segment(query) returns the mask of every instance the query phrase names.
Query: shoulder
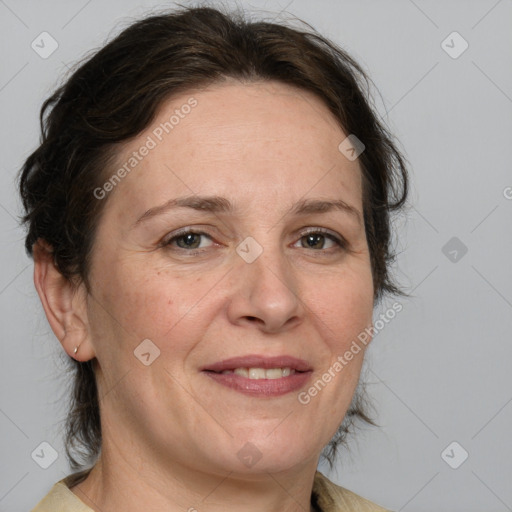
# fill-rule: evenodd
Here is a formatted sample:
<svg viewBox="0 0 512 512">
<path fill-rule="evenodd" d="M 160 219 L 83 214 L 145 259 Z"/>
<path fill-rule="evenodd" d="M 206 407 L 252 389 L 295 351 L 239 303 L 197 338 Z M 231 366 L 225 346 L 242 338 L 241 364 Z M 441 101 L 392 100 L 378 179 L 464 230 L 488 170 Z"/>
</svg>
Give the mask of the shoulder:
<svg viewBox="0 0 512 512">
<path fill-rule="evenodd" d="M 33 508 L 31 512 L 93 512 L 93 510 L 87 506 L 69 489 L 65 483 L 65 480 L 61 480 L 54 485 L 46 496 Z"/>
<path fill-rule="evenodd" d="M 313 489 L 313 494 L 322 512 L 391 512 L 386 509 L 381 507 L 370 501 L 346 489 L 335 484 L 328 479 L 320 472 L 316 472 Z"/>
</svg>

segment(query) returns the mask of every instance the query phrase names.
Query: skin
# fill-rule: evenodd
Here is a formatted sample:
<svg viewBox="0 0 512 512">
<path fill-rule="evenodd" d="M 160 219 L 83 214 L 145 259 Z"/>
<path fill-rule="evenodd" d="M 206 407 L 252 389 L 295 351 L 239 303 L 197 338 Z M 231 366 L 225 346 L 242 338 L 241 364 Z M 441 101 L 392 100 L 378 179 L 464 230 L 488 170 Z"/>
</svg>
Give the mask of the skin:
<svg viewBox="0 0 512 512">
<path fill-rule="evenodd" d="M 91 261 L 90 294 L 81 283 L 76 289 L 57 272 L 44 242 L 35 245 L 35 284 L 53 330 L 70 356 L 82 361 L 96 358 L 103 436 L 102 456 L 88 478 L 71 490 L 93 510 L 202 511 L 309 511 L 313 480 L 321 449 L 327 444 L 345 416 L 358 380 L 365 350 L 361 350 L 306 406 L 297 401 L 297 391 L 276 397 L 249 396 L 220 385 L 199 370 L 204 365 L 235 356 L 254 354 L 270 356 L 287 354 L 308 361 L 313 371 L 304 391 L 323 375 L 372 321 L 373 289 L 369 252 L 362 217 L 362 185 L 359 161 L 349 161 L 337 148 L 346 136 L 326 106 L 310 93 L 274 82 L 243 84 L 231 80 L 167 100 L 147 130 L 118 150 L 117 160 L 120 167 L 174 111 L 194 96 L 198 104 L 110 193 L 98 225 Z M 210 212 L 178 207 L 133 225 L 145 212 L 174 198 L 197 195 L 221 196 L 233 203 L 233 212 Z M 302 199 L 342 200 L 359 213 L 359 217 L 342 210 L 296 215 L 286 212 Z M 166 246 L 161 243 L 185 226 L 206 233 L 197 250 L 185 249 L 183 237 Z M 160 356 L 146 367 L 133 354 L 143 339 L 149 339 L 160 349 Z M 249 265 L 235 249 L 249 235 L 264 249 L 261 255 Z M 311 247 L 304 231 L 320 227 L 347 240 L 344 249 L 321 235 Z M 248 441 L 257 447 L 262 459 L 249 468 L 236 455 Z"/>
</svg>

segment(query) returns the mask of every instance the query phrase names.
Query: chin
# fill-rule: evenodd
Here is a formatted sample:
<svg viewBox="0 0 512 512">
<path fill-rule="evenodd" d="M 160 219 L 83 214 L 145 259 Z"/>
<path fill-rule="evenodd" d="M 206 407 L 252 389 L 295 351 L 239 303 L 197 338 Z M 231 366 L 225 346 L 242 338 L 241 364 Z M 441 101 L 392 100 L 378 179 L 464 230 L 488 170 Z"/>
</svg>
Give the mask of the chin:
<svg viewBox="0 0 512 512">
<path fill-rule="evenodd" d="M 282 429 L 278 434 L 279 426 L 276 430 L 276 423 L 274 423 L 274 432 L 268 429 L 249 435 L 237 435 L 235 440 L 232 440 L 233 450 L 226 454 L 234 465 L 230 470 L 238 473 L 250 475 L 255 474 L 277 473 L 291 470 L 303 465 L 308 461 L 313 461 L 316 466 L 322 447 L 318 444 L 313 444 L 313 436 L 309 433 L 301 433 L 299 429 Z"/>
</svg>

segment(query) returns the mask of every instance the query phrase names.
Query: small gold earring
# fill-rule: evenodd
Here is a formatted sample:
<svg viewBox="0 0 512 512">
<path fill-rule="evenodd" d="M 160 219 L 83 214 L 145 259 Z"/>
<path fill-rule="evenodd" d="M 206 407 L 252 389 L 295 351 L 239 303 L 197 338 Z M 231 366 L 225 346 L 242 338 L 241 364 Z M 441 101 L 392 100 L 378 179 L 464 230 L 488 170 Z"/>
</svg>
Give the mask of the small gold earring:
<svg viewBox="0 0 512 512">
<path fill-rule="evenodd" d="M 74 349 L 74 354 L 76 355 L 79 349 L 79 346 L 76 346 Z"/>
</svg>

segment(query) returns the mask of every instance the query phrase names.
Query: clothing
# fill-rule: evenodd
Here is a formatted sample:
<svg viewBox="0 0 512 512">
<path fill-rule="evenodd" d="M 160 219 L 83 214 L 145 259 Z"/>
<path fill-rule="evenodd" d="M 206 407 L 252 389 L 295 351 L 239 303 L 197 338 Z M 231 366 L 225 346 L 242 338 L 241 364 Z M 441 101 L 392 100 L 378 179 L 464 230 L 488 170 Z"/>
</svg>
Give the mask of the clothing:
<svg viewBox="0 0 512 512">
<path fill-rule="evenodd" d="M 317 471 L 315 475 L 313 490 L 313 499 L 316 498 L 319 509 L 323 512 L 391 512 L 381 507 L 350 491 L 335 484 L 328 479 L 321 473 Z"/>
<path fill-rule="evenodd" d="M 312 500 L 316 502 L 318 508 L 323 512 L 390 512 L 385 509 L 363 498 L 348 490 L 338 486 L 330 481 L 321 472 L 316 472 L 314 482 L 312 496 Z M 93 512 L 92 509 L 85 505 L 67 486 L 64 479 L 55 484 L 50 491 L 39 503 L 31 512 Z"/>
</svg>

